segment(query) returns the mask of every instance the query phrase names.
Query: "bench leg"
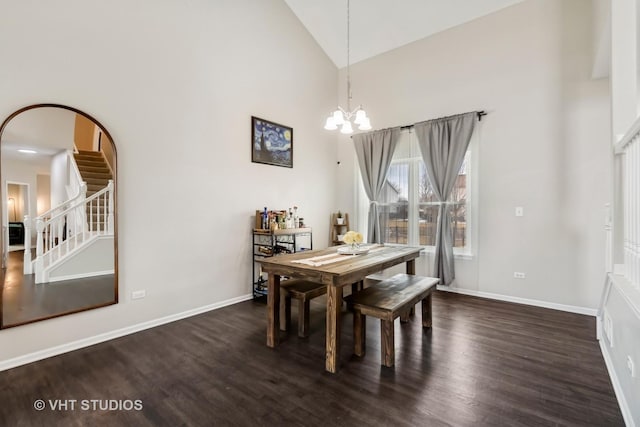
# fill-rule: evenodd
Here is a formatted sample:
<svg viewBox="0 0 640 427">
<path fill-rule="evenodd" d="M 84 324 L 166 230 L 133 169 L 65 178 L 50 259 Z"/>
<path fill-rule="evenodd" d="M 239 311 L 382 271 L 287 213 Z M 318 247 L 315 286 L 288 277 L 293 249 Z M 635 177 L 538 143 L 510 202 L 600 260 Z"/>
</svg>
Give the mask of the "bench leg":
<svg viewBox="0 0 640 427">
<path fill-rule="evenodd" d="M 308 336 L 310 317 L 310 301 L 305 299 L 298 299 L 298 335 L 300 338 L 304 338 Z"/>
<path fill-rule="evenodd" d="M 359 311 L 357 309 L 354 313 L 353 329 L 354 343 L 354 355 L 361 357 L 365 355 L 366 333 L 366 316 Z"/>
<path fill-rule="evenodd" d="M 393 367 L 395 355 L 394 354 L 394 320 L 381 320 L 381 362 L 383 366 L 389 367 Z"/>
<path fill-rule="evenodd" d="M 425 328 L 432 328 L 432 295 L 430 294 L 422 300 L 422 326 Z"/>
<path fill-rule="evenodd" d="M 411 275 L 415 275 L 415 265 L 416 263 L 414 258 L 413 260 L 407 261 L 406 264 L 406 274 Z M 409 312 L 409 316 L 413 316 L 415 313 L 415 306 L 413 306 Z M 405 320 L 408 321 L 409 319 Z"/>
<path fill-rule="evenodd" d="M 291 298 L 289 295 L 281 296 L 280 305 L 280 330 L 285 331 L 290 330 L 291 326 Z"/>
<path fill-rule="evenodd" d="M 364 286 L 364 282 L 362 280 L 351 284 L 351 293 L 354 294 L 359 291 L 363 290 Z"/>
<path fill-rule="evenodd" d="M 410 309 L 406 311 L 402 313 L 401 312 L 400 319 L 401 323 L 407 323 L 410 321 L 411 311 Z"/>
</svg>

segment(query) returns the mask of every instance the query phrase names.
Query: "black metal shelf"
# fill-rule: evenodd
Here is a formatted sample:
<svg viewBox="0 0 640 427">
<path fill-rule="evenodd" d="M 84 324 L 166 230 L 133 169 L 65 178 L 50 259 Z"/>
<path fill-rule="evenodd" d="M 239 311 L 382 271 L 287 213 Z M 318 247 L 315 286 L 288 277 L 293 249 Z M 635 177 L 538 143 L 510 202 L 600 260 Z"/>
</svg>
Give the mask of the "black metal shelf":
<svg viewBox="0 0 640 427">
<path fill-rule="evenodd" d="M 252 256 L 253 260 L 252 275 L 252 286 L 254 299 L 262 298 L 267 295 L 267 274 L 261 272 L 258 260 L 271 257 L 283 253 L 294 253 L 312 249 L 312 232 L 311 228 L 301 228 L 297 229 L 278 230 L 271 232 L 264 230 L 254 229 L 252 239 Z M 308 238 L 309 249 L 300 245 L 304 240 L 300 238 Z"/>
</svg>

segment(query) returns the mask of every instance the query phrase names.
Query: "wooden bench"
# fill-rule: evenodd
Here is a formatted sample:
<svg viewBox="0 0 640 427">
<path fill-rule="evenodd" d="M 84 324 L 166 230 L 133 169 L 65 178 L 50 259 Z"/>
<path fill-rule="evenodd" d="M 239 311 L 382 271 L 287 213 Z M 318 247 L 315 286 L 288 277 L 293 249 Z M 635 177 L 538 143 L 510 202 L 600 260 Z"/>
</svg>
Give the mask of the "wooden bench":
<svg viewBox="0 0 640 427">
<path fill-rule="evenodd" d="M 291 299 L 298 299 L 298 336 L 305 339 L 309 334 L 309 322 L 310 300 L 327 293 L 327 288 L 324 284 L 295 279 L 290 279 L 281 282 L 281 291 L 280 312 L 282 317 L 280 323 L 282 331 L 290 330 L 291 326 Z"/>
<path fill-rule="evenodd" d="M 394 320 L 402 315 L 404 320 L 408 320 L 408 315 L 410 311 L 418 302 L 422 301 L 422 326 L 429 329 L 432 325 L 431 302 L 431 293 L 439 281 L 438 277 L 434 278 L 403 274 L 398 274 L 354 294 L 351 299 L 354 311 L 354 353 L 358 356 L 364 356 L 365 352 L 366 330 L 366 316 L 372 316 L 380 319 L 381 335 L 381 364 L 391 368 L 394 364 Z"/>
</svg>

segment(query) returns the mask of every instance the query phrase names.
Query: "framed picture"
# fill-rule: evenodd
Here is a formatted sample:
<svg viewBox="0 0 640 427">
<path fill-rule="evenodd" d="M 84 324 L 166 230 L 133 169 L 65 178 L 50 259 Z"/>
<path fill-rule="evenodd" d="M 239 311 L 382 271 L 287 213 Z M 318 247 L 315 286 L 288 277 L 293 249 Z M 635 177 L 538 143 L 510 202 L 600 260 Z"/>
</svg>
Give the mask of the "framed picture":
<svg viewBox="0 0 640 427">
<path fill-rule="evenodd" d="M 292 168 L 293 166 L 293 128 L 252 116 L 252 162 Z"/>
</svg>

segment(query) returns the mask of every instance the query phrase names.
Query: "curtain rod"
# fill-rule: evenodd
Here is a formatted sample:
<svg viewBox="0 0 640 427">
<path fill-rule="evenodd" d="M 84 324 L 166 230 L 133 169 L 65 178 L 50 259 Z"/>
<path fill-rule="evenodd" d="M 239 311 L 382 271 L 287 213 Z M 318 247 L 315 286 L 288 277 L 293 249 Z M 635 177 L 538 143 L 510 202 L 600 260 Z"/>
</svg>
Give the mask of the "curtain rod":
<svg viewBox="0 0 640 427">
<path fill-rule="evenodd" d="M 481 110 L 475 112 L 479 121 L 481 121 L 483 116 L 487 115 L 488 113 L 483 110 Z M 409 125 L 401 126 L 400 129 L 401 131 L 411 129 L 415 126 L 412 124 L 413 125 Z M 460 114 L 449 116 L 445 116 L 440 118 L 432 119 L 428 120 L 438 120 L 465 114 L 467 113 L 462 113 Z M 352 135 L 349 137 L 351 138 L 354 136 Z"/>
<path fill-rule="evenodd" d="M 477 111 L 476 114 L 479 122 L 480 121 L 481 121 L 483 116 L 487 115 L 489 113 L 487 113 L 483 110 L 479 111 Z M 439 118 L 433 119 L 428 120 L 428 121 L 435 120 L 439 120 L 460 115 L 466 114 L 467 113 L 462 113 L 452 116 L 447 116 Z M 404 130 L 411 129 L 415 126 L 413 124 L 411 125 L 400 126 L 400 130 Z"/>
</svg>

